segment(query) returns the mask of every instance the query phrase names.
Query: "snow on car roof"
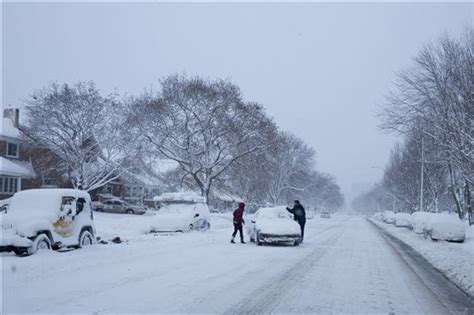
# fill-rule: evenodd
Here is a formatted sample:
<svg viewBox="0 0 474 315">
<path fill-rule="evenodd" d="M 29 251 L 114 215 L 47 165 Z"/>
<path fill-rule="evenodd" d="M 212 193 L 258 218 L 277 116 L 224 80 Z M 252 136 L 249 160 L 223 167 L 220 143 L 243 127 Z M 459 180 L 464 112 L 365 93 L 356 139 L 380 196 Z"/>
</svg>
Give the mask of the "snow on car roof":
<svg viewBox="0 0 474 315">
<path fill-rule="evenodd" d="M 87 192 L 73 189 L 31 189 L 17 192 L 12 198 L 9 208 L 8 216 L 20 216 L 24 215 L 29 218 L 34 217 L 50 218 L 55 219 L 61 206 L 62 197 L 69 196 L 79 198 L 83 198 L 87 201 L 90 201 L 90 196 Z"/>
<path fill-rule="evenodd" d="M 154 197 L 153 200 L 156 202 L 186 202 L 201 203 L 205 203 L 206 201 L 204 197 L 200 196 L 195 193 L 191 192 L 181 192 L 177 193 L 163 193 L 162 195 Z"/>
</svg>

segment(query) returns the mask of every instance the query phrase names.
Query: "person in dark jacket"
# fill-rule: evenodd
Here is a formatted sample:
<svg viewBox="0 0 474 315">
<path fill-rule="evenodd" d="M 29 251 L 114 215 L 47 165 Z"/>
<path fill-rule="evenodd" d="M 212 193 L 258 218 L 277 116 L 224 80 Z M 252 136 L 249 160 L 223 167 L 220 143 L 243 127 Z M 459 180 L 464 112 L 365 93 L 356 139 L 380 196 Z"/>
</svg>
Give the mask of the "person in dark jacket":
<svg viewBox="0 0 474 315">
<path fill-rule="evenodd" d="M 245 204 L 242 202 L 238 204 L 238 209 L 234 210 L 233 215 L 233 219 L 234 231 L 232 235 L 231 243 L 235 243 L 234 239 L 238 231 L 240 234 L 241 243 L 245 244 L 243 234 L 243 224 L 245 224 L 245 222 L 243 218 L 243 214 L 245 209 Z"/>
<path fill-rule="evenodd" d="M 306 220 L 306 215 L 304 207 L 303 207 L 299 201 L 300 200 L 295 200 L 294 203 L 294 207 L 291 209 L 287 207 L 286 210 L 293 214 L 295 222 L 296 220 L 299 225 L 300 225 L 301 231 L 301 244 L 303 241 L 304 235 L 304 231 Z"/>
</svg>

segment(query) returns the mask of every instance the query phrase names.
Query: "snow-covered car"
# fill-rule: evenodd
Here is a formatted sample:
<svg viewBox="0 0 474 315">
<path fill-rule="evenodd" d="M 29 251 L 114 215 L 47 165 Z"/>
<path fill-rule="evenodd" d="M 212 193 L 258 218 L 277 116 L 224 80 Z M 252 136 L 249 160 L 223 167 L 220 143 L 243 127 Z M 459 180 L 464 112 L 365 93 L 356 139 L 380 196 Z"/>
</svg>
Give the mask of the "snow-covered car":
<svg viewBox="0 0 474 315">
<path fill-rule="evenodd" d="M 377 220 L 379 221 L 383 221 L 384 216 L 382 212 L 378 212 L 374 214 L 373 213 L 372 218 Z"/>
<path fill-rule="evenodd" d="M 455 242 L 464 242 L 465 238 L 466 227 L 464 223 L 454 214 L 443 213 L 439 213 L 431 216 L 426 225 L 424 229 L 423 234 L 425 238 L 430 238 L 435 241 L 440 240 Z"/>
<path fill-rule="evenodd" d="M 395 213 L 392 211 L 385 211 L 383 215 L 383 221 L 388 224 L 394 224 L 395 222 Z"/>
<path fill-rule="evenodd" d="M 146 212 L 145 208 L 129 204 L 119 199 L 111 199 L 105 201 L 101 203 L 94 203 L 93 207 L 95 211 L 99 212 L 116 213 L 135 214 L 142 215 Z"/>
<path fill-rule="evenodd" d="M 210 229 L 210 212 L 206 202 L 205 198 L 193 193 L 165 193 L 160 196 L 155 197 L 154 201 L 160 204 L 160 207 L 156 214 L 151 221 L 150 232 L 186 232 L 194 230 L 206 230 Z"/>
<path fill-rule="evenodd" d="M 435 213 L 420 211 L 411 214 L 410 225 L 411 223 L 411 229 L 417 234 L 423 234 L 424 230 L 425 229 L 428 222 L 432 216 L 436 215 Z"/>
<path fill-rule="evenodd" d="M 327 219 L 331 218 L 331 214 L 328 212 L 322 212 L 320 216 L 320 218 L 324 218 Z"/>
<path fill-rule="evenodd" d="M 90 196 L 87 192 L 71 189 L 33 189 L 18 192 L 13 196 L 7 213 L 3 215 L 2 230 L 2 236 L 0 240 L 0 251 L 13 251 L 19 255 L 32 254 L 39 250 L 48 249 L 57 249 L 65 247 L 83 247 L 94 243 L 95 230 L 92 211 L 90 205 Z"/>
<path fill-rule="evenodd" d="M 270 243 L 288 243 L 297 246 L 301 243 L 301 232 L 300 227 L 293 219 L 283 205 L 280 207 L 276 207 L 262 208 L 257 211 L 251 220 L 247 225 L 247 231 L 251 242 L 255 242 L 259 245 Z"/>
<path fill-rule="evenodd" d="M 411 228 L 411 217 L 409 213 L 405 213 L 401 212 L 400 213 L 396 213 L 394 217 L 395 219 L 394 224 L 396 227 L 400 227 Z"/>
</svg>

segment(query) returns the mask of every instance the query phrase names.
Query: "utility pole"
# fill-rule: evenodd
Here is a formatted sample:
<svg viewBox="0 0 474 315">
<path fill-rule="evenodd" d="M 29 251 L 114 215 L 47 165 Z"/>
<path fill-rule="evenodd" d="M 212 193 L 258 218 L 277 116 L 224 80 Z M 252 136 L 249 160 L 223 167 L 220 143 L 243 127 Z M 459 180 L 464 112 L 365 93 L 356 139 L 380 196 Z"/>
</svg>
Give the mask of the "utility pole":
<svg viewBox="0 0 474 315">
<path fill-rule="evenodd" d="M 423 204 L 424 182 L 424 141 L 422 136 L 421 143 L 421 167 L 420 186 L 420 211 L 423 211 Z"/>
</svg>

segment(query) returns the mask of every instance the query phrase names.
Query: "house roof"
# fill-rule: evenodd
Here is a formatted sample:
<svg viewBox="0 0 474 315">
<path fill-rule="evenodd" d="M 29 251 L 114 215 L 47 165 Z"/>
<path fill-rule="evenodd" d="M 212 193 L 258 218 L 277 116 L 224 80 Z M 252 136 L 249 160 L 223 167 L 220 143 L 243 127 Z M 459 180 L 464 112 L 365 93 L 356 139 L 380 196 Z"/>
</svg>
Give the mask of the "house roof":
<svg viewBox="0 0 474 315">
<path fill-rule="evenodd" d="M 9 118 L 2 118 L 0 121 L 0 136 L 1 136 L 18 139 L 20 136 L 20 132 L 18 128 L 14 127 L 13 121 Z"/>
<path fill-rule="evenodd" d="M 0 175 L 15 176 L 25 178 L 32 178 L 36 176 L 36 174 L 32 166 L 31 162 L 11 160 L 0 156 Z"/>
</svg>

